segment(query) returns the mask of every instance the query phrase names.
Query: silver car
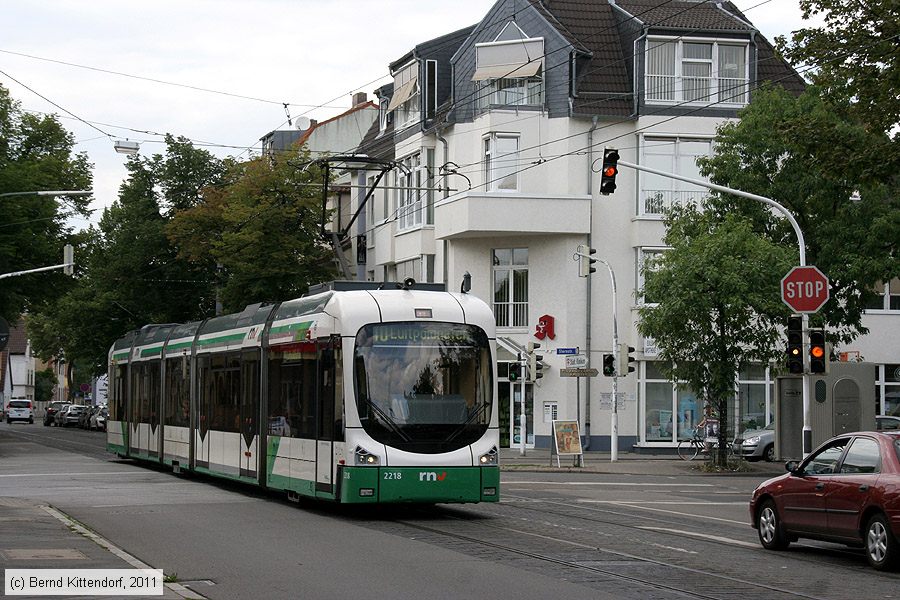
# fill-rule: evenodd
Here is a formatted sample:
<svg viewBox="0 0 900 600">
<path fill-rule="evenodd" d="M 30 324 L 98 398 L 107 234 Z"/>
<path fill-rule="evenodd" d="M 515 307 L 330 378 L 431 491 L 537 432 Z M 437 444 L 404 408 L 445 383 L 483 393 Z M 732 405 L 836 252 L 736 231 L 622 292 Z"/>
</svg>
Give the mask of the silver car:
<svg viewBox="0 0 900 600">
<path fill-rule="evenodd" d="M 749 430 L 745 431 L 733 441 L 732 449 L 735 454 L 752 461 L 763 459 L 769 462 L 775 461 L 775 451 L 774 446 L 775 424 L 773 422 L 761 429 Z"/>
</svg>

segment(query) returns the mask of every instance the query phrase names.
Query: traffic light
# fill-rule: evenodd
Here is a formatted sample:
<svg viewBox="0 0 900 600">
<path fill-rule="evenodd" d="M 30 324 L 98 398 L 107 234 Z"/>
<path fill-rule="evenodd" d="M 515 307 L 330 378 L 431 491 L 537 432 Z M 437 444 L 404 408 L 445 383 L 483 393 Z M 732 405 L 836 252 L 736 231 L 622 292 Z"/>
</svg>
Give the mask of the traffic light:
<svg viewBox="0 0 900 600">
<path fill-rule="evenodd" d="M 596 249 L 592 249 L 585 245 L 579 245 L 576 253 L 579 258 L 579 277 L 587 277 L 597 270 L 591 265 L 598 261 L 590 256 L 596 253 Z"/>
<path fill-rule="evenodd" d="M 534 382 L 543 377 L 542 371 L 544 367 L 543 358 L 535 351 L 541 347 L 540 343 L 534 342 L 527 342 L 527 365 L 528 367 L 526 379 L 530 382 Z"/>
<path fill-rule="evenodd" d="M 825 374 L 828 370 L 828 363 L 829 359 L 825 339 L 825 333 L 824 329 L 811 329 L 809 332 L 809 346 L 810 368 L 810 373 L 815 374 Z"/>
<path fill-rule="evenodd" d="M 802 317 L 795 315 L 788 318 L 787 337 L 787 364 L 788 372 L 792 374 L 802 374 L 804 371 Z"/>
<path fill-rule="evenodd" d="M 606 195 L 613 193 L 616 188 L 615 179 L 618 172 L 617 163 L 620 157 L 616 149 L 604 148 L 603 164 L 601 172 L 600 193 Z"/>
<path fill-rule="evenodd" d="M 509 381 L 518 381 L 521 377 L 521 364 L 518 362 L 513 362 L 509 364 L 508 373 L 508 377 Z"/>
<path fill-rule="evenodd" d="M 602 371 L 604 376 L 610 377 L 614 377 L 616 374 L 616 358 L 615 354 L 602 354 Z"/>
<path fill-rule="evenodd" d="M 627 345 L 628 344 L 620 344 L 619 351 L 619 363 L 617 369 L 618 375 L 621 377 L 627 376 L 628 372 L 634 372 L 636 368 L 630 364 L 636 361 L 635 357 L 631 353 L 635 352 L 635 348 Z"/>
</svg>

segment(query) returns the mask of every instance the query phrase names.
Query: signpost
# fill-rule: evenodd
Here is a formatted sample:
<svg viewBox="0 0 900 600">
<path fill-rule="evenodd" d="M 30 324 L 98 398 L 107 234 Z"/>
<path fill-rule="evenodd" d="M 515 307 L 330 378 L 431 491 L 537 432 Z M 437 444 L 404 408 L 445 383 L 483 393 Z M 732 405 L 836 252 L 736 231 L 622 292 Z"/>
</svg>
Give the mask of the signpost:
<svg viewBox="0 0 900 600">
<path fill-rule="evenodd" d="M 815 266 L 798 266 L 791 269 L 781 280 L 781 290 L 783 302 L 797 313 L 815 313 L 828 301 L 830 294 L 828 278 Z"/>
<path fill-rule="evenodd" d="M 595 368 L 566 368 L 560 369 L 559 373 L 560 377 L 595 377 L 599 375 L 599 371 Z"/>
</svg>

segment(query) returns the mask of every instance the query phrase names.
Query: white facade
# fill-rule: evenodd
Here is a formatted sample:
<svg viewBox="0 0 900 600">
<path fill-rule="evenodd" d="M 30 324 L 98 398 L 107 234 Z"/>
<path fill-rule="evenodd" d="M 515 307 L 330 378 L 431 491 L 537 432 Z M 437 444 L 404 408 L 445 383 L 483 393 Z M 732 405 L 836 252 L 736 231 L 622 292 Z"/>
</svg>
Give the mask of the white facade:
<svg viewBox="0 0 900 600">
<path fill-rule="evenodd" d="M 593 450 L 610 448 L 612 377 L 580 378 L 559 377 L 566 358 L 556 350 L 576 348 L 599 370 L 602 356 L 613 352 L 613 296 L 609 273 L 602 263 L 595 263 L 597 271 L 587 279 L 579 276 L 574 254 L 579 244 L 589 245 L 615 271 L 618 341 L 636 348 L 636 371 L 617 380 L 621 401 L 618 417 L 619 447 L 670 447 L 702 417 L 702 406 L 689 390 L 678 390 L 659 373 L 653 341 L 641 339 L 636 330 L 642 283 L 640 270 L 645 256 L 664 250 L 662 208 L 672 203 L 697 199 L 706 193 L 702 188 L 620 167 L 615 194 L 599 195 L 599 161 L 604 146 L 617 148 L 622 160 L 699 178 L 695 158 L 712 153 L 716 127 L 729 117 L 704 112 L 605 120 L 552 116 L 544 107 L 483 107 L 473 116 L 430 131 L 397 135 L 409 122 L 398 125 L 394 155 L 398 162 L 418 155 L 434 177 L 433 212 L 412 225 L 402 220 L 404 208 L 395 189 L 377 192 L 369 208 L 367 278 L 399 281 L 406 272 L 398 266 L 419 259 L 423 269 L 412 277 L 446 282 L 448 290 L 458 290 L 465 273 L 471 274 L 471 292 L 492 306 L 496 312 L 501 404 L 508 413 L 500 414 L 504 445 L 520 443 L 515 427 L 522 384 L 506 380 L 508 362 L 529 342 L 539 342 L 546 366 L 542 380 L 526 385 L 527 443 L 546 447 L 550 441 L 550 418 L 580 419 L 583 433 L 589 429 Z M 900 411 L 900 286 L 886 293 L 883 309 L 870 311 L 862 322 L 872 332 L 850 345 L 866 361 L 879 364 L 878 413 Z M 740 374 L 735 384 L 735 414 L 741 428 L 768 423 L 774 411 L 773 373 L 761 367 Z M 715 40 L 709 65 L 728 59 L 738 78 L 746 86 L 749 49 L 732 41 L 724 51 Z M 545 316 L 552 316 L 555 337 L 540 337 Z M 677 76 L 688 72 L 689 58 L 679 58 Z M 730 105 L 741 106 L 747 95 L 729 95 Z M 397 186 L 397 174 L 391 175 L 384 186 Z"/>
</svg>

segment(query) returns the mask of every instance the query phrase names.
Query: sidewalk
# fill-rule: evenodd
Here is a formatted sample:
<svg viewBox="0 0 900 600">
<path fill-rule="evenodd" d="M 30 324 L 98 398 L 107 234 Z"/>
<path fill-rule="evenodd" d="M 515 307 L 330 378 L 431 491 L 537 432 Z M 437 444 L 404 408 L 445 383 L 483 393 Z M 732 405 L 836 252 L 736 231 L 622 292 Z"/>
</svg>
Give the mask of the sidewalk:
<svg viewBox="0 0 900 600">
<path fill-rule="evenodd" d="M 149 568 L 57 510 L 44 503 L 27 499 L 0 496 L 0 573 L 5 573 L 6 569 L 124 569 Z M 165 583 L 163 596 L 153 596 L 166 599 L 199 598 L 203 597 L 177 584 Z M 5 576 L 3 578 L 0 589 L 5 589 Z M 20 598 L 32 598 L 38 596 L 16 596 Z"/>
<path fill-rule="evenodd" d="M 561 456 L 557 467 L 557 456 L 552 456 L 552 463 L 549 449 L 527 449 L 524 457 L 519 448 L 502 448 L 500 454 L 500 467 L 502 471 L 595 473 L 669 476 L 678 475 L 702 475 L 707 474 L 701 469 L 705 461 L 699 458 L 692 461 L 685 461 L 674 455 L 653 455 L 619 452 L 616 461 L 611 461 L 609 452 L 600 452 L 590 451 L 583 454 L 583 467 L 573 466 L 578 457 Z M 733 473 L 714 473 L 718 475 L 725 475 L 763 477 L 774 477 L 785 472 L 784 462 L 751 462 L 743 461 L 744 470 Z"/>
</svg>

